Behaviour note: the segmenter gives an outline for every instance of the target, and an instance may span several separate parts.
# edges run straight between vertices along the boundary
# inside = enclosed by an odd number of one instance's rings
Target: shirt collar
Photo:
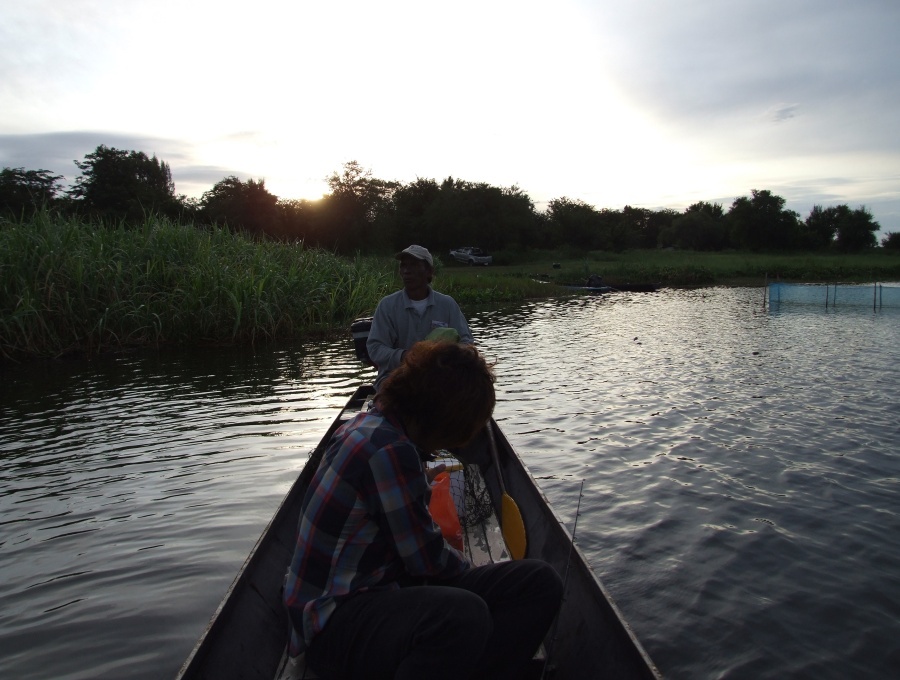
[[[410,299],[405,289],[401,289],[403,295],[404,305],[405,307],[409,308],[414,306],[414,302]],[[425,300],[427,302],[426,306],[433,306],[434,302],[434,293],[433,289],[429,285],[428,290],[428,294]],[[421,302],[420,300],[415,302]]]
[[[380,409],[375,405],[369,409],[368,414],[373,414],[382,417],[404,436],[407,441],[416,449],[420,459],[423,463],[431,458],[429,454],[421,449],[408,435],[402,422],[398,417],[388,414]]]

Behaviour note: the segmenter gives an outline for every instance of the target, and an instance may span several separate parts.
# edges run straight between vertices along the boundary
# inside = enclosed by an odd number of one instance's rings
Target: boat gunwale
[[[300,473],[283,498],[272,517],[266,525],[219,604],[197,642],[176,676],[176,680],[183,680],[194,677],[204,677],[202,665],[210,652],[210,646],[215,642],[209,642],[226,624],[226,615],[240,605],[235,596],[245,584],[265,598],[258,590],[247,583],[252,577],[255,564],[264,558],[262,553],[271,547],[270,543],[294,506],[300,503],[327,444],[336,430],[347,420],[342,418],[356,403],[361,407],[374,390],[371,386],[365,385],[357,388],[334,419],[317,445],[310,454]],[[283,611],[285,638],[287,638],[287,612]],[[279,642],[279,661],[285,644]],[[290,525],[295,528],[296,523]]]
[[[584,580],[594,588],[597,596],[595,600],[599,606],[606,609],[614,632],[616,628],[625,636],[628,644],[637,654],[633,660],[641,676],[649,680],[661,680],[662,676],[613,598],[598,576],[594,573],[586,556],[567,530],[563,521],[536,482],[530,470],[511,444],[499,426],[495,426],[494,431],[501,456],[500,461],[508,492],[519,502],[526,522],[526,531],[530,538],[536,536],[541,531],[534,526],[543,518],[549,519],[542,528],[553,535],[550,540],[566,543],[570,553],[565,557],[566,568],[576,570],[576,577]],[[490,489],[492,499],[499,514],[499,486],[494,475],[484,475]],[[537,554],[530,539],[526,556],[553,562],[542,555]],[[521,498],[525,495],[538,498],[538,503],[522,503]],[[547,662],[553,665],[557,643],[550,646],[551,657]],[[560,616],[567,612],[565,599]],[[566,569],[562,569],[559,574],[565,578]],[[548,638],[555,633],[551,628]]]

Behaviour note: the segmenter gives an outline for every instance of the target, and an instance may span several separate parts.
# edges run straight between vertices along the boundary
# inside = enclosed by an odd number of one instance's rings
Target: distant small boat
[[[659,289],[659,285],[653,284],[618,283],[614,285],[608,284],[577,286],[572,285],[562,286],[568,290],[580,291],[596,293],[635,292],[655,292]]]
[[[546,667],[544,677],[548,680],[582,680],[593,678],[660,680],[660,674],[580,551],[502,432],[492,422],[498,462],[494,464],[487,433],[483,432],[462,452],[465,459],[476,461],[461,474],[480,475],[489,498],[488,516],[466,530],[466,551],[476,564],[510,558],[497,520],[503,505],[498,465],[507,491],[521,511],[527,538],[526,557],[539,558],[551,564],[566,581],[566,595],[556,625],[552,627],[539,655]],[[282,583],[293,552],[301,504],[321,456],[337,428],[365,408],[374,391],[368,386],[358,388],[331,424],[255,546],[178,675],[178,680],[256,678],[278,680],[316,677],[311,671],[299,669],[286,655],[290,624],[282,599]]]

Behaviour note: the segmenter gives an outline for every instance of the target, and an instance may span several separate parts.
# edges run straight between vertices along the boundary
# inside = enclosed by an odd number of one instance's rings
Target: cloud
[[[767,112],[767,118],[777,123],[785,121],[795,117],[799,106],[798,104],[778,104]]]
[[[142,135],[133,135],[111,132],[87,131],[67,131],[30,134],[0,134],[0,161],[5,166],[15,167],[24,166],[28,169],[47,169],[67,177],[80,174],[73,161],[82,161],[87,154],[92,153],[100,144],[121,149],[143,151],[149,155],[155,154],[166,161],[185,157],[184,143]]]
[[[225,176],[265,179],[272,192],[286,198],[322,195],[325,177],[353,158],[381,178],[402,181],[449,176],[501,186],[518,185],[539,204],[564,195],[600,206],[684,207],[696,201],[768,189],[793,200],[881,205],[898,198],[895,180],[900,162],[900,130],[893,113],[900,108],[900,43],[893,34],[900,23],[900,3],[883,0],[733,0],[631,0],[562,0],[552,6],[532,0],[457,3],[452,10],[406,0],[298,3],[259,0],[251,13],[208,0],[126,0],[111,5],[100,0],[34,0],[0,6],[0,81],[0,165],[51,170],[73,181],[80,171],[72,164],[102,144],[154,154],[171,165],[177,192],[197,197]],[[879,220],[900,229],[893,208]]]
[[[194,149],[193,144],[180,140],[141,135],[131,135],[113,132],[89,131],[69,131],[31,134],[0,134],[0,167],[22,167],[28,170],[45,169],[64,177],[63,185],[72,185],[81,172],[73,162],[82,161],[100,145],[130,151],[141,151],[150,156],[156,155],[159,159],[169,164],[178,193],[198,196],[226,176],[234,175],[243,180],[249,179],[251,174],[232,167],[203,164],[198,164],[194,159]],[[236,137],[244,137],[243,132]]]
[[[785,101],[802,108],[810,133],[819,135],[819,144],[835,148],[860,150],[879,148],[878,134],[900,143],[894,113],[900,105],[900,44],[895,35],[900,19],[900,3],[866,0],[850,3],[839,0],[764,0],[722,3],[717,0],[684,0],[672,11],[661,11],[662,2],[599,3],[594,11],[599,30],[605,31],[604,50],[617,83],[643,110],[675,130],[700,137],[720,133],[715,143],[729,145],[728,132],[747,125],[754,111],[776,110]],[[838,134],[822,135],[818,131],[837,126]],[[751,139],[748,144],[758,146],[759,139]]]

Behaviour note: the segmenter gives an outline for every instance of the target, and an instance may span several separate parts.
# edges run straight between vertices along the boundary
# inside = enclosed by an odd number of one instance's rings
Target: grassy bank
[[[252,343],[274,339],[293,339],[348,326],[354,317],[371,309],[396,283],[384,261],[371,258],[346,259],[298,244],[259,243],[221,229],[205,230],[153,218],[137,229],[109,228],[40,214],[28,221],[0,224],[0,358],[56,357],[71,353],[92,354],[111,349],[169,344]]]
[[[651,250],[620,253],[591,252],[584,254],[567,252],[498,253],[495,266],[474,268],[449,264],[442,270],[442,280],[464,297],[467,288],[484,289],[520,286],[526,291],[530,282],[537,279],[560,285],[584,285],[590,274],[599,274],[607,284],[654,284],[664,287],[698,287],[720,285],[762,286],[765,281],[846,283],[900,281],[900,256],[882,251],[849,255],[825,254],[788,254],[720,253]]]
[[[55,357],[73,353],[89,355],[108,350],[165,345],[241,344],[302,339],[318,333],[346,333],[352,319],[371,313],[381,296],[400,287],[395,261],[389,257],[346,258],[298,244],[261,243],[222,229],[202,229],[151,218],[138,228],[113,228],[43,214],[24,221],[0,222],[0,359]],[[900,257],[884,253],[857,255],[770,255],[643,251],[624,253],[530,252],[498,253],[496,266],[460,267],[439,256],[435,288],[456,298],[463,308],[489,302],[513,302],[565,292],[556,285],[583,285],[590,274],[600,274],[607,284],[652,283],[662,286],[762,285],[764,280],[848,282],[900,281]]]

